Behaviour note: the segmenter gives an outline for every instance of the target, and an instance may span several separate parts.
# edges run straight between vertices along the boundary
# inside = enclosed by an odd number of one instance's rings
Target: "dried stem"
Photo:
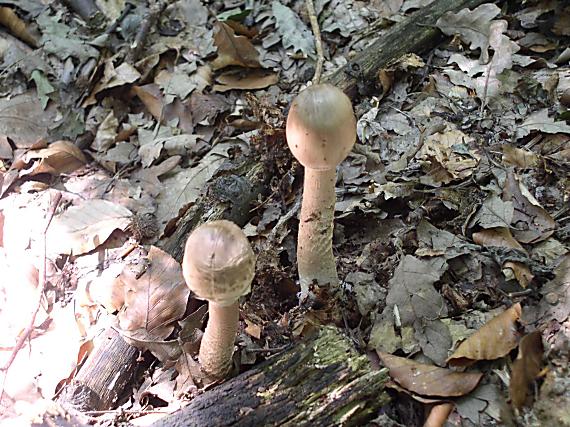
[[[318,18],[315,9],[314,5],[313,0],[305,0],[311,26],[315,39],[316,50],[317,54],[316,65],[314,76],[312,82],[314,84],[318,84],[320,82],[324,60],[324,55],[322,46],[322,42],[319,24],[318,23]]]

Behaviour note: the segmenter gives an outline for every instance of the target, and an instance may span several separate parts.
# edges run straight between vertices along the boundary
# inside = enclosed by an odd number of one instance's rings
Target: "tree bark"
[[[384,385],[387,378],[386,370],[372,370],[368,357],[357,354],[350,340],[333,327],[324,327],[314,339],[301,343],[205,393],[194,398],[188,406],[154,423],[152,427],[165,427],[186,426],[190,427],[257,426],[359,426],[376,417],[380,408],[388,402],[389,398],[384,392]]]
[[[408,53],[420,53],[431,48],[441,41],[443,36],[439,30],[434,26],[437,20],[447,12],[455,12],[464,8],[473,8],[488,1],[482,0],[435,0],[430,5],[423,7],[406,19],[390,28],[386,33],[382,35],[373,43],[325,80],[346,92],[351,97],[355,97],[359,82],[378,82],[377,72],[393,61]]]
[[[79,411],[106,410],[117,406],[118,401],[132,379],[137,366],[136,360],[139,350],[127,344],[117,331],[111,328],[107,330],[101,344],[94,349],[72,382],[65,387],[57,400],[63,407],[72,408]]]

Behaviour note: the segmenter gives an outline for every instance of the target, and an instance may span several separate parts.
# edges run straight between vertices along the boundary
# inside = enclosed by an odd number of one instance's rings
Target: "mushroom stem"
[[[239,303],[236,302],[228,306],[222,306],[210,301],[209,304],[209,319],[203,336],[201,342],[199,354],[199,361],[203,370],[209,375],[217,379],[223,378],[229,371],[232,365],[232,357],[234,349],[235,338],[237,334],[239,319]]]
[[[304,188],[298,236],[297,258],[302,297],[307,295],[311,283],[316,280],[318,284],[323,285],[328,284],[333,287],[338,286],[338,278],[332,248],[334,209],[336,198],[335,190],[336,178],[336,169],[321,170],[305,167]]]

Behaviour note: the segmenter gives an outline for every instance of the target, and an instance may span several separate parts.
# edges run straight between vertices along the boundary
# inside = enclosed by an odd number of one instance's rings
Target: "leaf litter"
[[[5,348],[13,346],[34,308],[39,307],[29,349],[21,349],[7,375],[5,399],[15,402],[5,415],[22,421],[34,411],[13,411],[30,399],[52,399],[58,381],[69,378],[77,359],[96,342],[97,331],[119,322],[139,348],[149,350],[158,360],[121,410],[150,410],[149,398],[173,411],[205,386],[195,359],[207,309],[187,293],[176,262],[162,244],[183,226],[185,215],[203,207],[221,190],[226,204],[236,203],[216,183],[234,180],[238,158],[258,158],[269,178],[266,191],[245,210],[243,224],[260,260],[252,294],[243,303],[237,358],[244,369],[324,322],[343,324],[360,347],[377,350],[399,388],[421,402],[454,401],[455,407],[447,421],[453,425],[496,425],[496,421],[532,419],[544,425],[562,425],[556,409],[567,407],[569,395],[555,393],[568,375],[562,342],[568,342],[570,225],[568,220],[570,130],[567,105],[568,69],[564,46],[569,11],[556,2],[535,1],[504,7],[490,3],[444,15],[436,25],[449,38],[427,54],[407,56],[377,72],[377,81],[359,82],[355,103],[360,143],[339,169],[336,211],[335,252],[344,283],[341,300],[304,312],[296,308],[295,209],[302,175],[284,147],[283,128],[287,105],[313,74],[317,46],[304,5],[277,1],[240,6],[184,0],[167,7],[140,52],[130,51],[148,7],[120,2],[98,2],[104,25],[80,23],[73,11],[27,1],[2,3],[12,22],[32,24],[26,33],[8,24],[9,37],[2,36],[2,92],[7,95],[0,104],[0,247],[2,318],[6,320]],[[315,4],[325,50],[324,74],[336,70],[392,25],[428,2],[405,1],[384,2],[329,1]],[[46,287],[38,290],[41,265],[41,224],[56,191],[64,196],[47,232]],[[400,421],[416,417],[395,393],[387,414],[402,414]],[[67,348],[65,363],[46,356],[54,342]],[[172,292],[179,304],[173,312],[161,310],[162,297]],[[235,183],[229,194],[247,195],[246,188]],[[531,387],[538,387],[538,400],[529,400]],[[26,301],[21,310],[12,310],[14,300]],[[470,364],[466,372],[445,365]],[[3,365],[11,351],[1,350]]]

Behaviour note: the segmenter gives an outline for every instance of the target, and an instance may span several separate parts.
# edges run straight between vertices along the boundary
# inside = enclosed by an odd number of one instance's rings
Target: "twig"
[[[134,41],[131,45],[125,61],[130,64],[134,64],[138,59],[143,48],[146,40],[151,29],[157,21],[159,16],[166,8],[170,1],[168,0],[156,0],[152,2],[150,7],[145,14],[138,32],[137,33]]]
[[[9,359],[5,365],[0,369],[4,374],[3,382],[0,391],[0,401],[2,400],[4,392],[5,381],[9,370],[18,353],[30,335],[34,328],[35,320],[41,304],[46,282],[46,273],[47,269],[46,265],[47,253],[47,242],[46,235],[49,227],[61,200],[61,193],[57,192],[51,204],[47,214],[46,224],[42,233],[42,254],[43,262],[42,267],[39,272],[38,285],[38,298],[35,310],[26,329],[21,333]]]
[[[134,7],[132,3],[126,3],[119,17],[105,30],[105,34],[110,34],[114,32],[130,12]]]
[[[320,82],[324,60],[324,54],[323,52],[321,35],[317,17],[314,5],[313,0],[305,0],[308,14],[311,25],[312,31],[314,35],[317,55],[316,66],[314,76],[312,81],[314,85]]]

